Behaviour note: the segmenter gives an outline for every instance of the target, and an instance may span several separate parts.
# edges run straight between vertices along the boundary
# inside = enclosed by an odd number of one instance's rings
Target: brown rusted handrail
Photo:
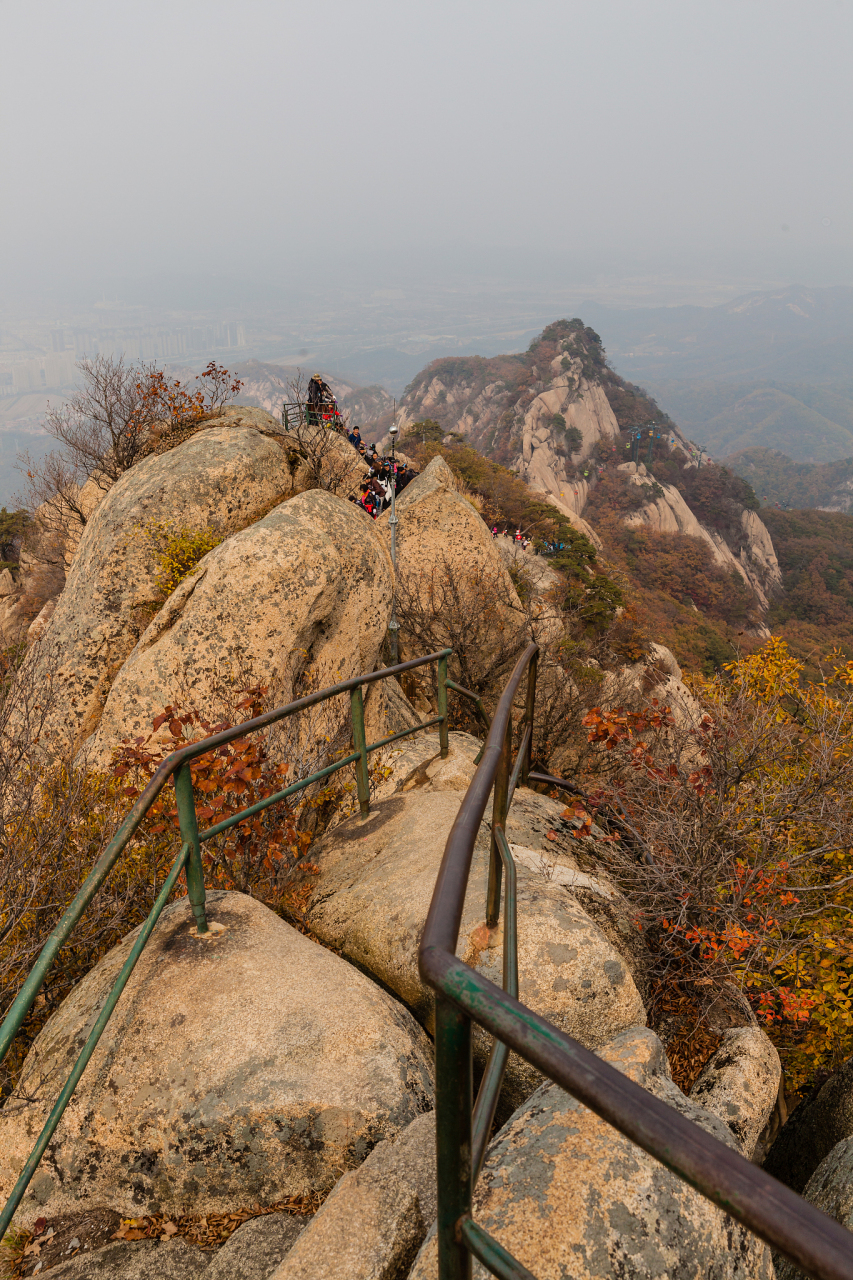
[[[493,784],[496,792],[492,836],[509,853],[503,828],[506,810],[497,794],[511,772],[512,708],[538,647],[531,645],[518,661],[495,712],[481,762],[465,796],[447,841],[419,951],[420,977],[436,991],[436,1080],[439,1280],[470,1280],[472,1252],[501,1280],[518,1280],[531,1274],[471,1219],[473,1188],[480,1159],[472,1121],[472,1021],[513,1050],[706,1197],[817,1280],[853,1280],[853,1234],[773,1178],[645,1090],[462,961],[455,954],[474,847]],[[515,913],[514,885],[507,884],[505,911]],[[526,720],[532,721],[534,683],[529,681]],[[487,911],[497,905],[491,875]],[[525,751],[530,752],[530,736],[524,733]],[[520,771],[523,777],[529,765],[529,754]]]

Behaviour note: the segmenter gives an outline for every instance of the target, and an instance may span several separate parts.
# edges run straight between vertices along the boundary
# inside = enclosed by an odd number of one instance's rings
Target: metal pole
[[[495,928],[499,920],[500,910],[502,867],[502,860],[496,833],[497,828],[503,828],[506,822],[509,781],[511,764],[512,732],[512,721],[510,716],[507,721],[506,732],[495,777],[492,822],[489,875],[487,894],[486,915],[486,924],[488,928]]]
[[[196,923],[197,931],[200,935],[208,932],[208,925],[206,917],[204,876],[201,861],[199,835],[189,762],[181,766],[175,777],[175,790],[180,830],[182,841],[188,845],[190,850],[186,866],[186,876],[188,895]]]
[[[472,1127],[473,1081],[470,1019],[459,1011],[447,1000],[438,997],[436,1004],[435,1058],[436,1062],[436,1139],[438,1270],[439,1280],[472,1280],[471,1255],[458,1234],[457,1223],[471,1213],[472,1189]]]
[[[366,742],[362,688],[359,686],[351,691],[351,707],[354,749],[359,753],[359,758],[355,763],[357,788],[361,817],[365,820],[369,815],[369,789],[368,756]]]
[[[532,656],[528,671],[528,679],[526,695],[525,718],[525,723],[530,726],[530,734],[521,767],[519,782],[526,787],[531,764],[533,736],[533,725],[535,709],[535,700],[538,665],[538,652]]]
[[[438,659],[437,698],[438,714],[441,718],[439,729],[440,746],[441,758],[446,758],[449,750],[448,723],[447,672],[448,658],[446,654]]]
[[[396,615],[396,576],[397,570],[396,537],[398,521],[396,514],[396,476],[395,433],[391,433],[392,459],[392,480],[391,513],[389,520],[389,524],[391,532],[391,554],[394,577],[392,596],[391,616],[388,628],[391,634],[391,665],[396,665],[399,661],[398,635],[399,631],[399,625]],[[396,400],[394,402],[396,415]]]

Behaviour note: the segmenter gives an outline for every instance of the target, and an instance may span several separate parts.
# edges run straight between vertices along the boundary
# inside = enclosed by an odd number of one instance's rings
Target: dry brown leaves
[[[204,1250],[215,1250],[222,1246],[237,1228],[252,1218],[282,1212],[310,1216],[316,1213],[325,1198],[324,1194],[318,1192],[303,1196],[293,1196],[267,1206],[257,1205],[230,1213],[199,1215],[154,1215],[122,1219],[113,1211],[96,1209],[84,1213],[63,1215],[52,1222],[42,1218],[37,1221],[33,1232],[9,1232],[4,1243],[6,1275],[17,1280],[47,1273],[52,1267],[81,1253],[99,1249],[111,1241],[153,1239],[164,1241],[181,1236]]]
[[[710,1031],[703,1018],[701,1004],[689,989],[675,982],[666,986],[660,985],[655,992],[652,1000],[654,1028],[665,1042],[667,1056],[674,1082],[687,1095],[706,1064],[721,1043],[721,1036]]]
[[[314,1214],[323,1202],[324,1196],[318,1192],[308,1196],[290,1197],[269,1206],[256,1206],[228,1214],[188,1215],[175,1216],[153,1215],[138,1218],[122,1219],[120,1227],[111,1238],[115,1240],[136,1240],[157,1238],[164,1241],[176,1236],[182,1236],[203,1249],[215,1249],[221,1246],[241,1224],[252,1218],[282,1212],[287,1212],[308,1216]]]

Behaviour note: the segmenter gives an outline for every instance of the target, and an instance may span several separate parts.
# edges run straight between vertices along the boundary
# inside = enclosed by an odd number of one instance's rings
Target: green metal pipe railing
[[[369,815],[368,754],[395,741],[438,725],[441,757],[448,755],[447,663],[452,650],[447,649],[349,679],[179,749],[161,763],[51,934],[0,1027],[0,1063],[4,1060],[61,948],[116,864],[127,845],[169,779],[173,776],[182,848],[85,1045],[0,1216],[1,1241],[141,953],[181,873],[185,871],[189,900],[199,935],[208,933],[201,848],[208,840],[277,803],[352,764],[356,766],[356,787],[362,819]],[[199,832],[190,765],[195,758],[344,693],[349,693],[354,751],[280,791],[205,830]],[[367,745],[365,733],[363,687],[434,662],[437,666],[438,716]]]
[[[512,860],[504,829],[512,780],[530,778],[531,734],[535,704],[535,645],[530,645],[519,660],[496,709],[481,759],[447,841],[419,951],[419,975],[436,993],[435,1027],[438,1203],[437,1233],[439,1280],[470,1280],[472,1255],[501,1280],[534,1280],[530,1272],[472,1219],[472,1199],[508,1051],[513,1051],[816,1280],[853,1280],[853,1234],[532,1011],[517,999],[517,974],[506,961],[511,947],[517,960],[515,878],[507,871]],[[490,927],[498,926],[501,870],[505,874],[504,990],[455,956],[474,846],[493,786],[492,841],[485,917]],[[475,1108],[472,1102],[472,1022],[494,1036],[494,1045]],[[528,677],[519,766],[512,767],[512,713],[525,673]]]

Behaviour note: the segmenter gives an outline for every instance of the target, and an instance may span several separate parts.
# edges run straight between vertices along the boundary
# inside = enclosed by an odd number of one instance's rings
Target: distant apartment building
[[[108,329],[56,328],[49,330],[50,350],[42,355],[11,359],[4,367],[0,379],[0,395],[20,395],[35,392],[67,390],[80,379],[75,365],[81,360],[99,355],[122,356],[128,361],[166,361],[208,354],[214,359],[219,352],[246,347],[245,327],[237,321],[166,329],[151,326],[144,328]],[[46,336],[40,339],[47,346]]]
[[[75,365],[73,355],[50,354],[39,358],[18,361],[12,365],[12,390],[14,394],[23,394],[71,386],[75,379]]]

